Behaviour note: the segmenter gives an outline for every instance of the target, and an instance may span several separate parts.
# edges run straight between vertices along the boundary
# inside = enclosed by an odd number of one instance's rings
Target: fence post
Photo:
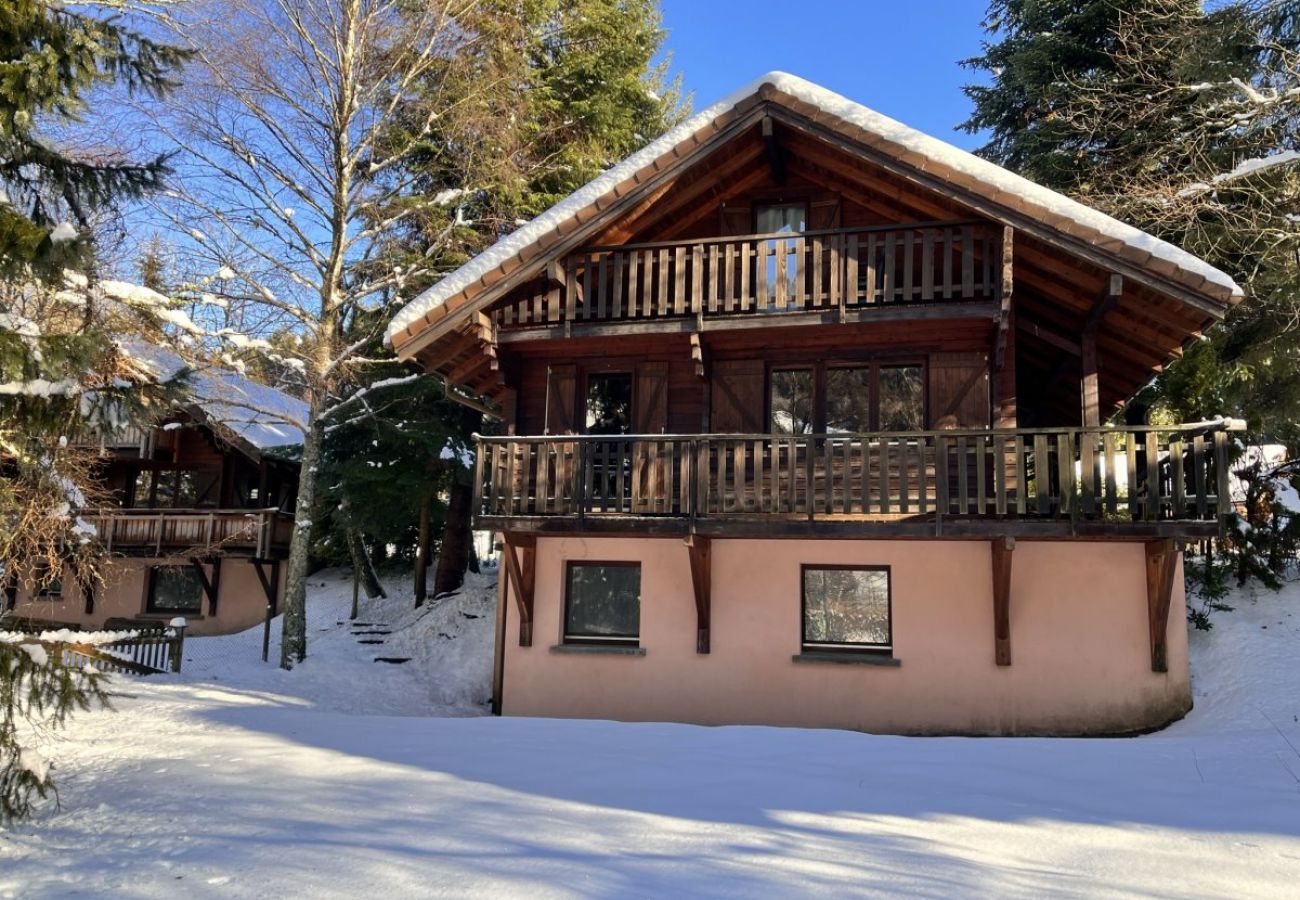
[[[272,602],[268,600],[266,607],[266,613],[265,617],[261,659],[264,663],[268,661],[271,630],[274,613]]]
[[[359,613],[359,584],[360,578],[359,567],[354,564],[353,569],[352,600],[349,620],[357,620]]]
[[[181,673],[184,636],[188,623],[184,617],[175,617],[168,624],[175,634],[171,642],[169,663],[171,671],[175,673]]]

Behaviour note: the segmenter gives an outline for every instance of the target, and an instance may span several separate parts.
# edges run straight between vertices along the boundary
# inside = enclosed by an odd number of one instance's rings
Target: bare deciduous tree
[[[305,657],[305,580],[323,437],[329,424],[368,412],[371,392],[417,376],[404,374],[355,391],[355,373],[376,361],[361,355],[386,320],[383,309],[404,301],[405,284],[417,284],[427,275],[417,263],[406,268],[385,264],[385,245],[401,222],[419,210],[399,165],[450,109],[438,102],[435,76],[474,39],[459,24],[473,8],[474,0],[414,4],[387,0],[227,0],[178,8],[163,19],[194,54],[180,101],[153,111],[158,128],[177,150],[175,187],[157,209],[174,226],[188,271],[216,273],[197,286],[220,300],[208,309],[224,321],[207,325],[231,338],[279,335],[273,347],[279,364],[297,371],[310,411],[304,426],[301,480],[289,561],[281,663],[287,669]],[[423,125],[412,130],[409,102],[419,87]],[[407,137],[393,142],[394,124],[400,113]],[[264,339],[246,341],[251,352],[267,349]]]

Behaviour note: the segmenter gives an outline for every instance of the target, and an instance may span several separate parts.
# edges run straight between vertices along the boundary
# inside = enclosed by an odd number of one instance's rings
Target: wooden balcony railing
[[[883,523],[883,532],[957,534],[996,527],[1010,534],[1123,532],[1201,535],[1217,533],[1232,507],[1228,497],[1229,432],[1242,426],[1232,420],[1188,426],[1006,430],[960,430],[886,434],[479,437],[475,505],[480,527],[508,530],[524,527],[604,527],[633,517],[680,520],[697,529],[737,522]]]
[[[527,296],[494,312],[495,323],[505,327],[696,317],[704,318],[777,312],[852,310],[894,304],[997,300],[1001,289],[1001,230],[982,223],[962,221],[897,226],[754,235],[686,241],[586,248],[553,265]]]
[[[151,552],[156,555],[175,553],[206,555],[216,553],[238,553],[266,559],[288,547],[292,529],[292,517],[275,509],[246,510],[196,509],[146,510],[140,509],[97,509],[81,511],[78,516],[96,529],[98,541],[110,552],[117,551],[134,553]]]

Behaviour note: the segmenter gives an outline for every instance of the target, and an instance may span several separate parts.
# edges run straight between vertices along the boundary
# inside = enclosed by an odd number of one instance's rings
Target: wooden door
[[[674,463],[675,445],[672,441],[647,439],[637,442],[632,449],[632,499],[633,511],[639,513],[666,513],[672,511],[671,484],[675,469]],[[633,432],[640,435],[663,435],[667,427],[667,405],[669,364],[661,360],[640,363],[636,368],[633,395]]]

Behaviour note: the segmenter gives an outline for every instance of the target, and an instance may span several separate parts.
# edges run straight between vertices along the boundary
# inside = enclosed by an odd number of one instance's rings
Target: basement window
[[[892,652],[890,569],[884,566],[820,566],[804,565],[802,569],[802,644],[805,651],[855,652],[888,655]]]
[[[146,610],[152,613],[201,613],[204,588],[198,572],[191,566],[155,566],[150,569],[148,596]]]
[[[641,567],[637,562],[584,562],[568,562],[566,577],[564,644],[639,646],[639,630]]]

